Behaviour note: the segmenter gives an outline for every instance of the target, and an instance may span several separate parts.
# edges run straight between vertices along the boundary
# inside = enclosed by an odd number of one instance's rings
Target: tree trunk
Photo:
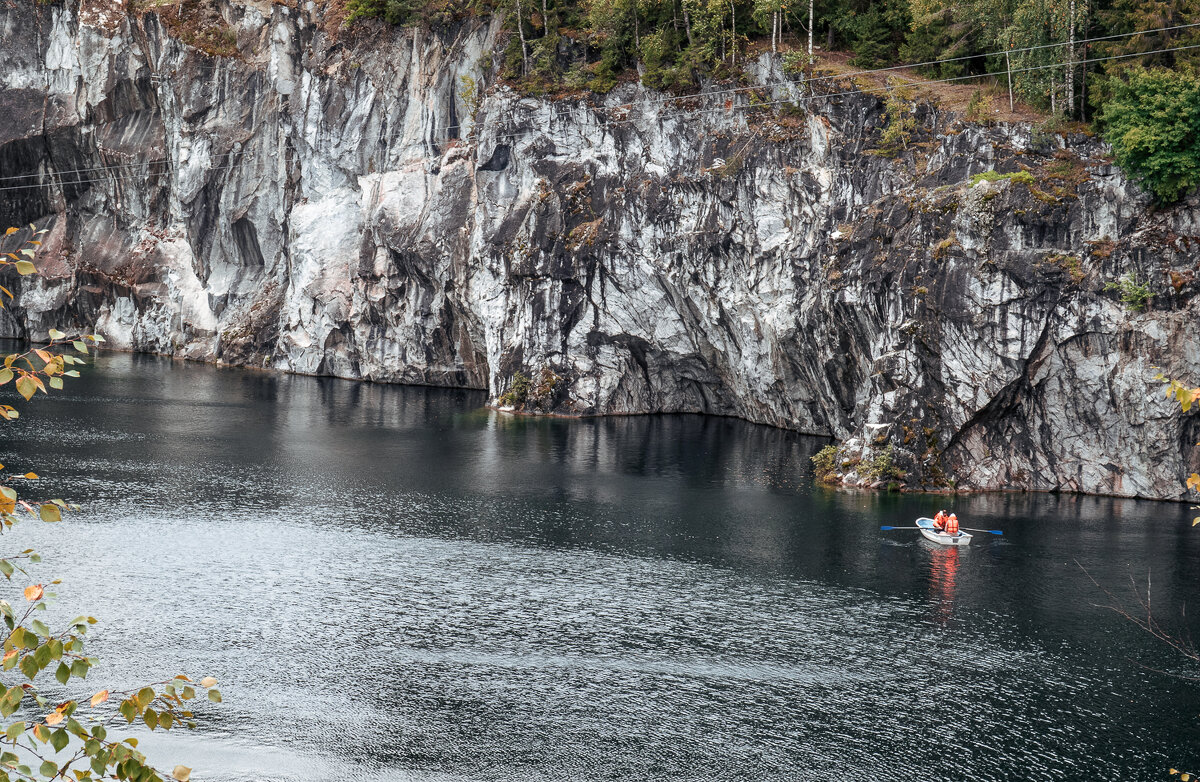
[[[1067,59],[1066,90],[1067,107],[1065,112],[1068,117],[1073,116],[1075,106],[1074,93],[1074,75],[1075,65],[1074,53],[1075,37],[1075,0],[1070,0],[1069,7],[1069,39]]]
[[[832,51],[834,47],[834,30],[831,22],[827,29],[827,51]]]
[[[1081,121],[1087,122],[1087,111],[1086,82],[1087,69],[1086,62],[1088,58],[1088,44],[1084,43],[1082,54],[1082,59],[1085,64],[1082,73],[1080,103],[1080,113]]]
[[[737,44],[736,23],[736,7],[733,0],[730,0],[731,12],[731,63],[736,65]]]
[[[1008,84],[1008,89],[1010,108],[1010,113],[1014,112],[1014,106],[1011,63],[1010,54],[1007,50],[1005,53],[1006,59],[1006,65]]]
[[[811,65],[813,61],[813,47],[814,25],[814,0],[809,0],[808,31],[808,56],[809,64]]]
[[[529,58],[527,41],[523,29],[523,12],[520,0],[516,0],[517,20],[517,26],[522,49],[523,69],[523,75],[527,76],[529,72]]]
[[[690,47],[694,47],[694,42],[691,29],[689,15],[685,4],[681,4],[686,34],[689,46]]]
[[[549,20],[547,0],[542,0],[543,14],[543,36],[550,34],[549,33]]]

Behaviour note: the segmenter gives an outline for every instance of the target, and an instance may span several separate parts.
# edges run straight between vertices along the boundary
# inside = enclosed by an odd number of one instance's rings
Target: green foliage
[[[466,17],[473,9],[469,0],[348,0],[346,7],[347,14],[344,24],[349,25],[361,19],[380,18],[392,24],[427,25],[447,25]]]
[[[951,60],[968,53],[973,39],[972,28],[955,22],[953,8],[936,8],[922,15],[918,3],[911,3],[913,19],[911,28],[899,50],[900,62],[911,63],[935,62],[939,60]],[[917,68],[925,77],[938,79],[959,77],[966,72],[966,64],[962,61],[938,63]]]
[[[896,63],[898,50],[904,41],[910,25],[911,17],[907,0],[877,0],[869,3],[863,11],[849,17],[841,26],[851,40],[851,49],[854,53],[853,65],[866,68],[878,67]]]
[[[529,405],[540,407],[547,406],[552,403],[556,389],[561,379],[558,375],[548,368],[543,368],[536,382],[519,371],[514,373],[509,390],[499,396],[498,401],[501,406],[510,407],[525,407]]]
[[[0,668],[0,717],[7,721],[20,711],[22,719],[0,726],[0,781],[49,779],[76,780],[122,779],[142,782],[189,781],[191,769],[178,765],[168,776],[151,767],[137,747],[137,738],[110,736],[104,724],[119,715],[131,724],[140,719],[149,730],[195,727],[190,702],[201,688],[212,702],[221,701],[216,679],[209,677],[194,685],[185,675],[126,690],[101,689],[88,697],[68,697],[80,680],[87,679],[99,660],[85,653],[85,636],[97,619],[82,615],[56,628],[36,617],[56,596],[50,589],[60,581],[36,582],[31,568],[42,559],[30,548],[0,558],[0,573],[10,585],[17,578],[30,582],[10,600],[0,600],[0,614],[5,630]],[[52,328],[44,345],[4,356],[0,373],[0,387],[10,384],[27,402],[35,394],[63,388],[64,377],[79,377],[76,368],[103,338],[96,335],[71,336]],[[38,474],[30,472],[8,478],[0,487],[0,532],[10,531],[23,517],[58,523],[64,511],[78,508],[60,499],[32,499],[19,496],[15,485],[39,481]],[[36,274],[34,260],[43,232],[30,225],[30,236],[18,250],[0,256],[0,267],[11,267],[20,275]],[[19,417],[12,405],[0,405],[0,419],[11,421]],[[49,670],[56,684],[44,696],[40,679]],[[0,309],[14,294],[0,286]],[[3,237],[11,238],[19,229],[9,228]]]
[[[1200,20],[1200,0],[1108,0],[1098,8],[1097,16],[1104,34],[1122,36],[1094,44],[1094,57],[1122,57],[1103,62],[1100,66],[1105,77],[1091,81],[1090,94],[1092,104],[1101,110],[1111,97],[1111,89],[1123,74],[1141,68],[1160,68],[1173,71],[1200,68],[1200,48],[1172,50],[1200,44],[1200,27],[1173,29],[1149,34],[1127,35],[1136,31],[1178,27]],[[1142,53],[1146,56],[1129,56]]]
[[[894,446],[889,443],[887,447],[876,453],[864,472],[865,476],[872,480],[877,480],[894,478],[900,479],[905,477],[905,473],[894,464]]]
[[[1104,107],[1101,119],[1105,138],[1112,146],[1116,162],[1165,203],[1177,201],[1200,182],[1200,76],[1191,71],[1173,72],[1161,69],[1148,70],[1137,68],[1110,84],[1111,98]]]
[[[984,181],[992,182],[1006,180],[1031,186],[1036,183],[1033,175],[1027,171],[1023,171],[1011,172],[1002,174],[993,170],[987,170],[975,174],[971,176],[969,182],[972,187]]]
[[[783,54],[783,68],[786,73],[793,75],[798,75],[803,73],[809,65],[808,57],[806,53],[799,51],[790,51]]]
[[[832,475],[836,467],[837,454],[838,450],[836,446],[832,445],[826,445],[811,458],[816,478],[821,481],[827,481]]]
[[[467,117],[474,118],[479,106],[479,95],[477,82],[474,78],[466,74],[459,76],[460,82],[459,94],[464,106],[464,110]]]
[[[1121,301],[1131,310],[1137,312],[1144,310],[1153,294],[1147,285],[1140,282],[1135,275],[1125,275],[1119,281],[1107,283],[1104,287],[1105,291],[1113,290],[1118,292]]]
[[[514,374],[508,391],[501,395],[498,400],[501,406],[509,406],[518,407],[524,405],[528,398],[531,385],[531,379],[519,371]]]
[[[981,90],[975,90],[970,98],[966,112],[966,117],[969,121],[978,122],[985,119],[988,111],[992,105],[990,99],[985,96]]]
[[[892,85],[885,103],[885,112],[888,122],[881,135],[881,151],[890,155],[897,155],[907,150],[917,124],[909,104],[911,97],[900,86]]]

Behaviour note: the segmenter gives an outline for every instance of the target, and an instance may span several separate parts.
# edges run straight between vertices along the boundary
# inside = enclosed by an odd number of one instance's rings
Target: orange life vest
[[[959,535],[959,521],[955,518],[951,518],[946,521],[945,530],[946,534],[951,535]]]
[[[947,518],[940,510],[935,516],[933,520],[936,527],[940,528],[945,526]]]

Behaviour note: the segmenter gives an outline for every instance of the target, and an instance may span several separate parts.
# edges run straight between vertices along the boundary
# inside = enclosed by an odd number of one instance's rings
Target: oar
[[[976,532],[981,532],[988,533],[996,535],[1001,535],[1004,533],[1000,530],[990,530],[967,528],[961,528],[967,531]]]
[[[880,527],[881,530],[886,531],[892,530],[911,529],[921,529],[920,527],[914,526],[885,526]]]

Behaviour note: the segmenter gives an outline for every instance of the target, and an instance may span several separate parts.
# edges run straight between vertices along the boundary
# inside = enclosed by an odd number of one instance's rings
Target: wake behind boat
[[[973,536],[969,533],[960,531],[956,534],[952,535],[938,530],[933,519],[925,517],[916,519],[916,524],[923,537],[935,543],[946,545],[962,546],[969,545]]]

